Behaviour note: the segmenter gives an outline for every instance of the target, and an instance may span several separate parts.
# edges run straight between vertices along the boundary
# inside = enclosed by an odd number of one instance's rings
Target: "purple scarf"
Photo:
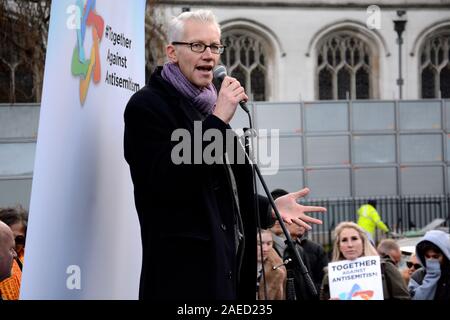
[[[184,75],[177,64],[171,62],[164,64],[163,69],[161,74],[164,80],[168,81],[171,84],[186,98],[196,107],[199,112],[206,116],[210,114],[214,111],[215,105],[217,98],[217,93],[214,85],[210,84],[207,87],[199,88],[190,82]]]

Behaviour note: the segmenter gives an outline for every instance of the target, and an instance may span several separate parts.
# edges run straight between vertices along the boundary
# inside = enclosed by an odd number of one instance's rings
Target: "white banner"
[[[366,257],[362,257],[354,260],[347,260],[329,263],[328,265],[330,296],[332,299],[349,300],[383,300],[383,294],[381,270],[380,260],[380,256],[370,256]]]
[[[122,1],[118,0],[59,0],[52,2],[46,65],[32,191],[21,294],[21,299],[137,299],[138,293],[141,259],[140,231],[133,198],[133,189],[128,167],[123,156],[123,113],[130,96],[145,84],[145,51],[144,31],[145,0]]]

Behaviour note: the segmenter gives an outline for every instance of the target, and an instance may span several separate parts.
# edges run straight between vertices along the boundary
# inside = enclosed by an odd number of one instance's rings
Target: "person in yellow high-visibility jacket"
[[[365,230],[371,235],[372,239],[374,239],[376,227],[387,233],[389,229],[386,225],[381,219],[376,209],[376,200],[369,200],[366,204],[362,205],[358,210],[357,215],[358,213],[358,220],[357,224]]]

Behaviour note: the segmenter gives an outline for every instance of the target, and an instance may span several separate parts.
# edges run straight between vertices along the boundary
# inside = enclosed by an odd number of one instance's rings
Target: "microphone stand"
[[[253,173],[254,189],[255,192],[254,197],[256,198],[257,194],[256,189],[256,180],[255,171],[261,183],[269,201],[272,208],[286,238],[285,244],[287,245],[287,249],[293,254],[293,260],[294,266],[297,266],[300,272],[300,274],[304,279],[307,285],[309,291],[313,298],[317,298],[318,294],[317,290],[307,268],[306,267],[297,249],[296,249],[294,241],[293,241],[277,208],[274,200],[267,186],[259,168],[255,161],[252,160],[250,153],[248,139],[249,138],[246,133],[250,129],[253,136],[254,131],[250,114],[248,108],[243,108],[242,106],[243,102],[239,104],[247,114],[249,119],[250,128],[244,128],[244,133],[245,145],[244,149],[246,157],[253,169]]]

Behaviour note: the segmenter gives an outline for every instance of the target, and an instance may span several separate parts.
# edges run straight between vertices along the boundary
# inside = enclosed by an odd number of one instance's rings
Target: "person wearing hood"
[[[439,230],[431,230],[426,233],[421,241],[416,246],[416,255],[423,267],[413,273],[408,284],[408,288],[413,300],[450,300],[450,239],[448,234]]]

